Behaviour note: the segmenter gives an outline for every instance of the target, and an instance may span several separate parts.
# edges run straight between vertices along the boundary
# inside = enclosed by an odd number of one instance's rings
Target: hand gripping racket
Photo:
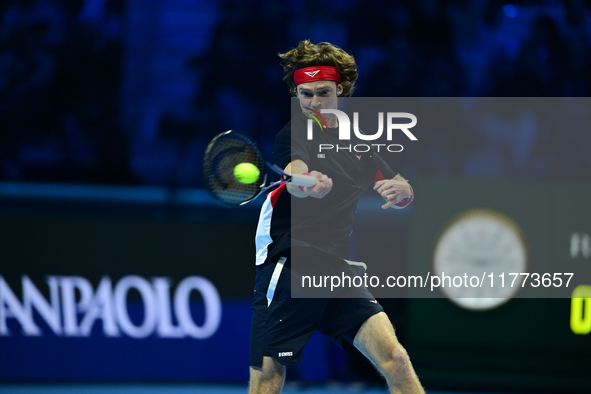
[[[208,144],[204,157],[204,177],[207,188],[215,198],[225,204],[239,206],[249,203],[268,190],[282,183],[289,183],[299,186],[305,186],[310,187],[316,184],[317,178],[307,175],[297,174],[291,175],[284,172],[279,166],[265,162],[273,171],[281,175],[282,179],[272,183],[268,183],[264,156],[253,141],[241,134],[230,130],[219,134]],[[254,183],[240,183],[234,175],[234,168],[240,163],[251,163],[259,169],[259,178]]]

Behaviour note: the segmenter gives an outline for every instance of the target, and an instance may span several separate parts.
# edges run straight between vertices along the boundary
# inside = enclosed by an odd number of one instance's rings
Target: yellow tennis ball
[[[234,175],[238,182],[245,184],[250,184],[255,182],[258,180],[260,173],[259,169],[254,164],[245,162],[239,164],[234,167]]]

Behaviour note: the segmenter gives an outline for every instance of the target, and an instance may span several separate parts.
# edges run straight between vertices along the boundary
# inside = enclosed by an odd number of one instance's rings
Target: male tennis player
[[[412,188],[401,176],[394,173],[376,152],[348,152],[321,157],[315,149],[320,143],[339,144],[337,116],[325,116],[326,127],[316,129],[312,140],[308,140],[306,130],[309,113],[319,113],[323,109],[337,109],[337,97],[351,95],[358,75],[354,58],[338,47],[328,43],[313,44],[307,39],[291,50],[279,55],[284,62],[285,79],[302,106],[302,114],[293,118],[276,136],[272,160],[290,173],[308,173],[318,179],[313,187],[283,185],[269,193],[261,209],[256,238],[257,253],[256,260],[257,267],[251,331],[250,393],[280,393],[285,379],[285,366],[299,363],[304,347],[316,329],[343,347],[353,345],[368,358],[385,378],[391,393],[424,393],[405,350],[398,341],[391,323],[380,305],[364,286],[343,290],[345,298],[291,298],[291,277],[299,274],[292,261],[297,256],[311,269],[319,273],[343,272],[349,275],[359,274],[360,263],[349,262],[349,237],[358,200],[370,185],[387,201],[381,208],[406,206],[413,198]],[[377,176],[383,179],[374,183]]]

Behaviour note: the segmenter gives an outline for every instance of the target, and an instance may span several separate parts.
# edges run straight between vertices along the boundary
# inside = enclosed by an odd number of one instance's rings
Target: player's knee
[[[252,368],[256,371],[255,373],[259,381],[267,382],[275,380],[282,381],[284,377],[285,373],[285,367],[273,359],[269,357],[264,357],[262,368]]]
[[[390,351],[389,358],[388,356],[381,366],[381,371],[388,380],[396,380],[406,376],[412,374],[412,370],[408,354],[405,349],[401,346],[397,346]]]
[[[259,379],[263,382],[269,382],[273,381],[282,382],[284,377],[284,373],[281,372],[283,371],[279,371],[276,369],[269,368],[267,369],[263,369]]]
[[[262,368],[255,368],[251,367],[251,377],[249,383],[249,394],[270,393],[279,393],[281,392],[285,376],[285,368],[278,367],[264,363]]]

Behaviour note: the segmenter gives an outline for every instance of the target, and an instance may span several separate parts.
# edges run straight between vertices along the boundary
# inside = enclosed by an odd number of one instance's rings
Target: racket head
[[[256,197],[266,183],[267,179],[264,156],[253,141],[242,134],[230,130],[219,134],[208,144],[204,157],[203,168],[206,187],[216,199],[226,205],[233,206],[243,205]],[[241,163],[251,163],[259,169],[260,175],[255,182],[248,184],[239,182],[234,175],[234,167]]]

